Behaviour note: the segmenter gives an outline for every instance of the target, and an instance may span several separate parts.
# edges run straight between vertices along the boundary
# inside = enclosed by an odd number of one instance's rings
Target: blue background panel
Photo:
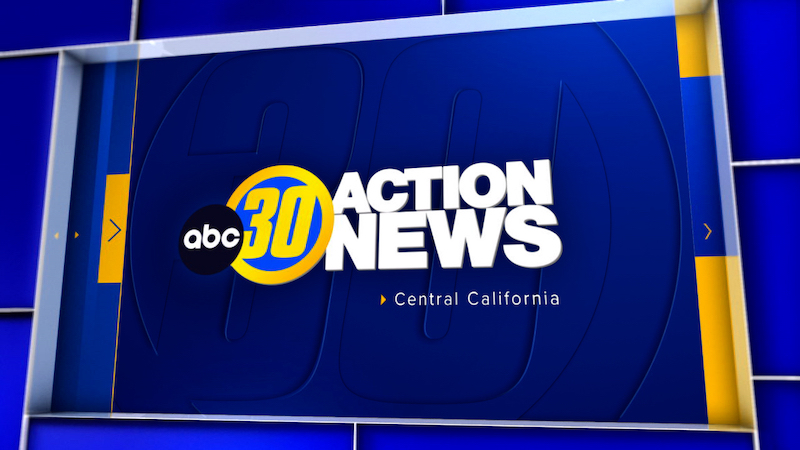
[[[0,307],[33,307],[41,225],[46,178],[48,146],[57,61],[56,56],[44,56],[0,60],[0,146],[3,150],[0,170],[0,250]]]
[[[756,381],[755,386],[759,433],[761,450],[772,450],[796,448],[800,440],[800,393],[800,383],[796,382],[776,381]]]
[[[447,0],[445,3],[445,12],[449,14],[503,9],[514,8],[531,7],[593,2],[600,1],[608,1],[606,0]]]
[[[441,14],[441,4],[439,0],[387,0],[375,1],[353,0],[300,0],[290,1],[224,0],[141,0],[140,7],[138,38],[143,39],[258,30],[398,18]]]
[[[167,95],[159,80],[187,79],[190,73],[158,60],[141,62],[137,117],[164,118],[156,134],[157,120],[138,121],[134,146],[135,193],[131,208],[129,267],[123,288],[115,402],[118,411],[298,415],[503,418],[706,422],[694,278],[674,22],[670,17],[635,21],[467,35],[424,40],[397,40],[215,56],[186,86],[169,80],[175,104],[152,101]],[[206,277],[190,273],[181,262],[174,243],[187,216],[207,204],[224,204],[236,182],[258,167],[292,163],[310,170],[332,189],[346,170],[361,170],[363,180],[380,168],[533,160],[554,157],[555,210],[565,248],[580,248],[592,258],[565,255],[561,264],[540,272],[512,267],[504,255],[491,274],[466,267],[450,288],[463,292],[504,287],[520,293],[532,286],[582,301],[539,312],[456,310],[447,336],[434,345],[421,329],[425,312],[360,301],[404,289],[424,290],[440,275],[424,270],[395,273],[325,273],[319,265],[298,284],[248,287],[252,306],[229,308],[247,282],[228,271]],[[283,145],[262,147],[265,107],[283,102],[295,113],[279,122]],[[221,324],[248,323],[247,338],[229,339]],[[472,122],[450,128],[455,97],[459,119],[473,116]],[[193,71],[204,58],[181,58]],[[532,346],[534,325],[537,340],[554,344]],[[301,306],[280,299],[305,298]],[[619,235],[610,236],[611,216]],[[582,273],[582,283],[573,283],[574,273]],[[633,292],[648,292],[648,303]],[[508,71],[486,71],[505,64]],[[660,205],[644,212],[640,205]],[[369,327],[378,317],[382,328]],[[373,133],[352,133],[368,127]]]
[[[130,0],[27,1],[21,0],[5,0],[0,5],[0,51],[48,47],[127,40],[129,38],[132,4]]]
[[[800,236],[797,232],[800,219],[800,166],[764,166],[758,167],[740,167],[735,170],[740,232],[754,375],[800,375],[800,305],[797,300],[800,289]]]
[[[30,425],[28,448],[32,450],[57,448],[65,450],[118,449],[171,449],[235,449],[240,450],[268,448],[272,450],[291,449],[310,449],[351,450],[353,446],[353,426],[349,424],[293,424],[210,422],[124,420],[32,419]]]
[[[734,160],[751,160],[800,157],[800,59],[798,25],[800,19],[797,0],[729,0],[719,2],[719,8],[732,149]]]
[[[29,314],[1,314],[0,319],[0,449],[16,449],[20,431],[27,367],[28,347],[30,339],[31,319]]]
[[[737,450],[752,449],[752,436],[748,433],[690,432],[658,431],[560,429],[536,428],[490,428],[399,426],[372,426],[360,425],[358,429],[358,450],[392,450],[396,449],[435,450],[454,448],[461,450],[500,448],[506,450],[529,449],[605,449],[622,450],[633,449],[664,450],[680,448],[684,450],[700,449],[707,450]]]

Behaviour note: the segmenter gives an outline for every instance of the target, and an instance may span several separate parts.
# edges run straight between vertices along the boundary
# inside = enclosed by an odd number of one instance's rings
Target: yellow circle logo
[[[276,285],[290,282],[303,276],[317,264],[324,254],[333,230],[333,209],[331,196],[325,185],[311,172],[296,166],[281,165],[264,169],[250,176],[236,188],[226,205],[238,214],[244,226],[243,243],[239,254],[230,266],[245,278],[259,284]]]

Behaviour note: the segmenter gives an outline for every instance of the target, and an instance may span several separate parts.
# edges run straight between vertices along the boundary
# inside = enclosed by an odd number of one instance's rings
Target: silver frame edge
[[[59,55],[51,125],[46,187],[39,252],[39,256],[25,395],[20,449],[25,449],[27,444],[28,414],[51,411],[51,404],[65,256],[76,137],[81,88],[83,65],[62,50]],[[54,237],[59,232],[59,238]]]

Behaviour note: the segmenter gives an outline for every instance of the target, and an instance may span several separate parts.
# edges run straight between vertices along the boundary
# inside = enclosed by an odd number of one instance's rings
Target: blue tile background
[[[78,0],[66,1],[4,0],[0,5],[0,51],[26,49],[127,40],[129,36],[132,4],[131,0]]]
[[[455,448],[465,450],[494,448],[507,450],[528,449],[593,449],[626,450],[630,449],[667,450],[671,449],[736,450],[752,449],[752,436],[748,433],[689,432],[657,431],[552,429],[540,428],[496,428],[492,427],[472,428],[433,426],[376,426],[360,425],[358,431],[359,450],[392,450],[397,449],[434,450]]]
[[[0,148],[2,152],[0,167],[0,243],[0,307],[32,307],[33,305],[45,186],[50,127],[56,74],[57,57],[53,56],[24,58],[0,59]]]
[[[138,37],[144,39],[269,29],[410,17],[441,14],[441,0],[382,0],[376,1],[354,0],[302,0],[280,1],[236,0],[141,0]]]
[[[799,9],[796,0],[719,0],[719,7],[734,159],[800,158],[800,132]],[[0,202],[0,307],[32,307],[56,63],[54,56],[0,60]],[[798,374],[800,313],[796,304],[800,282],[796,281],[799,241],[792,231],[797,228],[800,171],[797,167],[736,169],[736,175],[754,368],[757,374]],[[166,0],[141,0],[138,35],[141,39],[440,14],[439,0],[312,0],[257,2],[253,0],[212,1]],[[95,0],[27,2],[10,0],[0,5],[0,51],[126,40],[130,30],[131,0]],[[160,437],[176,445],[226,446],[238,438],[247,443],[263,425],[223,427],[213,423],[208,433],[170,425],[160,428],[146,421],[123,424],[89,422],[34,421],[34,442],[76,446],[97,439],[126,444],[128,436]],[[16,449],[30,329],[30,315],[4,314],[0,316],[0,383],[0,449]],[[800,382],[756,382],[756,393],[762,449],[795,448],[800,440],[796,425],[800,420]],[[525,440],[519,430],[483,430],[476,435],[433,432],[401,432],[408,429],[372,427],[362,429],[363,447],[383,442],[388,448],[401,442],[416,447],[460,443],[466,447],[487,444],[486,435],[513,446]],[[446,12],[451,13],[577,2],[583,0],[447,0]],[[656,440],[691,447],[690,443],[721,436],[735,446],[746,446],[743,436],[711,433],[659,434]],[[599,432],[564,430],[536,443],[552,442],[559,447]],[[642,432],[611,432],[619,447],[638,441]],[[583,442],[595,448],[605,441],[600,439]]]
[[[779,450],[796,448],[800,440],[800,390],[800,382],[774,381],[757,381],[755,385],[756,399],[761,450]]]
[[[261,449],[281,450],[285,449],[300,450],[308,449],[353,450],[353,425],[319,424],[289,424],[177,421],[119,420],[91,420],[71,419],[67,420],[33,419],[30,424],[28,448],[32,450],[57,448],[64,450],[103,450],[111,448],[122,450],[158,449],[234,449],[238,450]]]
[[[750,160],[800,157],[800,36],[798,25],[800,21],[800,11],[797,0],[719,0],[719,8],[732,149],[734,160]]]
[[[738,167],[735,172],[742,254],[754,375],[800,375],[800,304],[798,300],[800,285],[800,235],[797,231],[800,226],[800,165],[784,166]]]
[[[544,6],[567,4],[595,2],[598,1],[614,1],[612,0],[447,0],[445,3],[445,12],[449,14],[503,9],[514,8]]]
[[[31,325],[31,316],[28,312],[24,314],[0,314],[0,449],[17,449],[20,432],[27,364]]]

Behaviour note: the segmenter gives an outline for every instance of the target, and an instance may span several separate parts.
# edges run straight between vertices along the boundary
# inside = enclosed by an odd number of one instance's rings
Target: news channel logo
[[[181,233],[179,252],[184,264],[193,272],[203,275],[218,273],[229,266],[246,279],[259,284],[272,285],[284,284],[301,277],[315,266],[324,254],[333,229],[333,208],[330,194],[324,184],[311,172],[296,166],[280,165],[266,168],[255,173],[242,182],[234,191],[226,205],[208,205],[195,212],[186,222]]]

